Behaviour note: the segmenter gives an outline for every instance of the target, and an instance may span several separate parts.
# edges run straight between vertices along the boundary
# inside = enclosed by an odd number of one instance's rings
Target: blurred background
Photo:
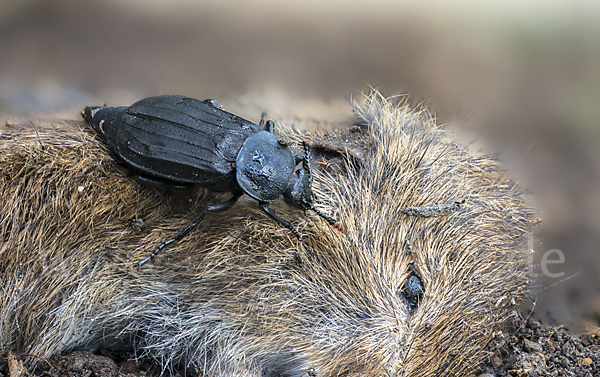
[[[439,122],[456,131],[458,139],[489,152],[498,152],[503,167],[528,195],[528,201],[544,220],[532,246],[535,250],[533,272],[540,275],[532,301],[536,301],[534,316],[546,323],[565,324],[572,332],[582,332],[586,322],[598,326],[600,315],[600,2],[578,0],[544,1],[472,1],[466,0],[402,2],[398,1],[318,0],[195,1],[107,0],[0,0],[0,120],[4,128],[30,121],[43,125],[57,119],[79,119],[79,111],[86,105],[127,105],[149,95],[175,93],[200,98],[216,98],[227,109],[257,122],[263,110],[276,120],[293,124],[314,121],[329,128],[346,127],[352,122],[350,101],[374,85],[385,94],[409,93],[414,104],[424,100],[435,112]],[[565,263],[548,264],[546,272],[539,267],[543,256],[558,261],[563,254]]]

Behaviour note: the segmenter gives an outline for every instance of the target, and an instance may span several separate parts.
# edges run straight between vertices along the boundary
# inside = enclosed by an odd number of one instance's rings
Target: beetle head
[[[288,205],[307,210],[312,210],[334,227],[344,233],[341,227],[335,220],[316,209],[312,201],[312,170],[310,164],[310,148],[306,139],[303,143],[305,154],[302,160],[302,168],[296,171],[290,180],[290,182],[283,194],[284,200]]]
[[[309,171],[305,166],[307,165],[304,159],[303,161],[303,167],[295,172],[291,179],[289,184],[283,194],[284,200],[288,205],[306,210],[314,208],[312,201],[312,176]]]

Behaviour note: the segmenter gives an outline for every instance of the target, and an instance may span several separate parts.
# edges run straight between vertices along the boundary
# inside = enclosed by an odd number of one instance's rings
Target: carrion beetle
[[[264,114],[259,125],[220,109],[216,101],[210,99],[202,101],[178,95],[163,95],[143,99],[128,107],[86,107],[82,114],[86,122],[103,137],[108,146],[134,171],[136,179],[142,184],[161,189],[179,189],[200,186],[212,191],[232,193],[232,197],[227,201],[210,206],[181,232],[158,247],[153,253],[137,265],[142,266],[170,243],[180,240],[198,225],[209,213],[224,211],[232,207],[244,193],[257,200],[261,210],[274,220],[288,229],[302,242],[301,236],[289,223],[270,211],[267,205],[283,195],[285,202],[289,205],[307,210],[312,210],[340,231],[341,227],[331,218],[317,210],[312,203],[312,173],[309,160],[310,152],[308,139],[303,141],[304,157],[295,157],[286,143],[273,133],[274,124],[272,120],[264,121]],[[303,167],[295,169],[301,161]]]

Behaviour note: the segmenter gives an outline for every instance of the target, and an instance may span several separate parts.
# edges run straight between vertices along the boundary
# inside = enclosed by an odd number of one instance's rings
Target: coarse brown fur
[[[228,197],[196,191],[175,195],[139,186],[83,123],[64,129],[0,134],[0,291],[0,355],[11,350],[41,356],[98,345],[115,339],[134,348],[137,355],[154,357],[166,370],[180,361],[206,375],[235,376],[306,376],[315,373],[319,376],[462,376],[471,374],[484,356],[483,348],[525,295],[528,287],[526,244],[533,218],[514,184],[507,180],[493,158],[464,151],[437,128],[425,110],[409,108],[402,100],[384,98],[374,91],[356,111],[370,129],[358,134],[334,134],[335,143],[360,140],[360,153],[325,151],[319,156],[345,162],[315,169],[316,207],[340,220],[344,235],[317,217],[306,218],[302,213],[283,204],[272,208],[295,225],[306,239],[303,243],[259,211],[255,201],[246,197],[229,211],[210,215],[197,229],[138,270],[134,266],[159,244],[186,226],[206,205]],[[402,208],[463,202],[456,211],[428,218],[403,214]],[[425,293],[416,308],[410,308],[402,292],[406,279],[413,274],[421,278]],[[289,128],[278,127],[279,135],[298,142],[302,136]],[[314,133],[315,144],[328,138]]]

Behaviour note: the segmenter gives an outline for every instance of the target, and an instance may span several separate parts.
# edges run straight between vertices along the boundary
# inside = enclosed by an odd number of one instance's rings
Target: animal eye
[[[423,296],[424,288],[422,281],[416,274],[413,274],[408,277],[402,289],[401,294],[408,305],[412,310],[416,309],[419,304],[422,300]]]

